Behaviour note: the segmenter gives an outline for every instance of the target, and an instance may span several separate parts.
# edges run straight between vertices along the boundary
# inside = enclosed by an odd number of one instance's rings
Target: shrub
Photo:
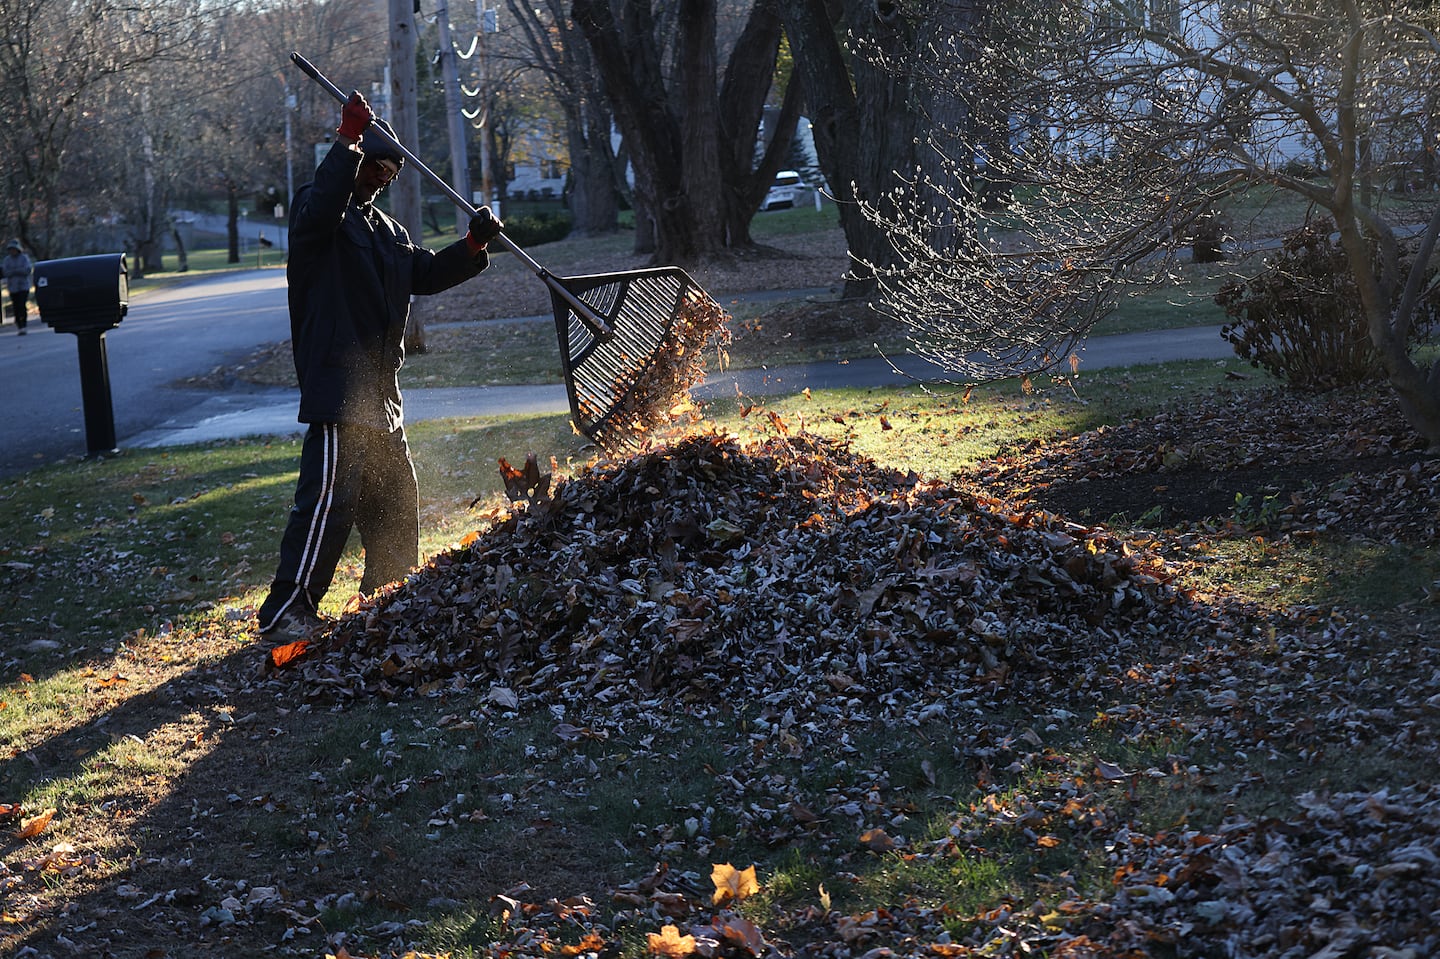
[[[1383,371],[1379,356],[1369,337],[1363,306],[1345,253],[1331,238],[1334,226],[1327,220],[1318,220],[1286,235],[1279,252],[1257,276],[1224,285],[1214,298],[1232,321],[1222,328],[1222,336],[1231,343],[1237,355],[1300,390],[1319,391],[1363,382],[1379,377]],[[1416,337],[1421,335],[1436,323],[1440,300],[1429,283],[1429,291],[1417,308]],[[1395,291],[1396,303],[1402,291]]]
[[[1189,231],[1193,262],[1198,263],[1214,263],[1223,259],[1223,244],[1228,238],[1228,225],[1224,216],[1216,210],[1208,210],[1196,218]]]
[[[518,245],[524,247],[535,246],[564,239],[570,234],[572,226],[572,216],[567,212],[528,214],[511,218],[504,218],[506,235]]]

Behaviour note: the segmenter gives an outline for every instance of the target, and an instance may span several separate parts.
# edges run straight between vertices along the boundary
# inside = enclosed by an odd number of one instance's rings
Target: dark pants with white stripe
[[[418,488],[403,428],[392,432],[360,426],[328,423],[309,425],[303,444],[294,504],[282,538],[278,569],[269,594],[257,615],[261,631],[271,629],[288,610],[315,612],[329,587],[352,528],[358,531],[366,554],[360,591],[366,594],[405,575],[418,561]]]

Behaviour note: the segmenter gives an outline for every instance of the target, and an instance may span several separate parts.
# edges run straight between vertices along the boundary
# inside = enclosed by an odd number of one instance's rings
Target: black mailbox
[[[77,336],[84,415],[89,456],[102,456],[117,452],[105,338],[105,332],[118,326],[128,309],[128,276],[124,254],[117,253],[41,261],[34,266],[35,300],[42,320],[56,332],[71,333]]]
[[[117,326],[128,310],[128,275],[124,255],[116,253],[41,261],[34,266],[35,300],[43,321],[55,331],[75,333],[108,330]]]

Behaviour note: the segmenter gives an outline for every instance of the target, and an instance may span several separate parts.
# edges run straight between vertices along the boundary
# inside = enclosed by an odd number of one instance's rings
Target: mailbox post
[[[42,321],[57,332],[74,334],[77,338],[88,455],[92,457],[115,454],[117,449],[105,338],[106,332],[117,326],[128,310],[128,276],[124,254],[116,253],[42,261],[34,266],[35,298]]]

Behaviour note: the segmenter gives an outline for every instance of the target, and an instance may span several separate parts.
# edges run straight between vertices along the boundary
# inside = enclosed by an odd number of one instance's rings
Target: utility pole
[[[452,173],[452,186],[461,196],[470,197],[465,123],[461,112],[459,71],[456,53],[452,44],[448,11],[448,0],[441,0],[436,12],[439,37],[441,67],[447,122]],[[456,235],[464,235],[468,229],[468,219],[464,211],[455,207]]]
[[[286,176],[286,193],[284,199],[284,209],[287,221],[295,193],[292,134],[292,117],[297,105],[297,96],[287,82],[285,88],[285,128]],[[281,235],[287,238],[283,245],[288,251],[288,227]]]
[[[418,108],[416,66],[415,62],[417,42],[414,14],[415,0],[389,0],[390,25],[389,60],[391,87],[390,114],[388,118],[400,142],[418,153]],[[398,177],[389,187],[392,214],[410,234],[414,242],[419,243],[423,235],[423,221],[421,213],[421,175],[413,171]],[[423,327],[412,312],[405,336],[406,349],[414,353],[423,353],[427,350]]]
[[[400,142],[418,153],[418,110],[416,65],[415,60],[417,45],[413,0],[389,0],[390,22],[389,58],[391,90],[389,119]],[[419,174],[398,177],[389,189],[393,214],[417,241],[421,234],[421,182]]]
[[[501,215],[499,197],[493,170],[490,145],[491,121],[489,108],[490,98],[487,71],[487,33],[498,32],[498,10],[486,8],[486,0],[476,0],[478,40],[477,77],[479,94],[478,121],[475,125],[480,134],[481,158],[481,193],[485,203],[490,204],[497,218]]]

